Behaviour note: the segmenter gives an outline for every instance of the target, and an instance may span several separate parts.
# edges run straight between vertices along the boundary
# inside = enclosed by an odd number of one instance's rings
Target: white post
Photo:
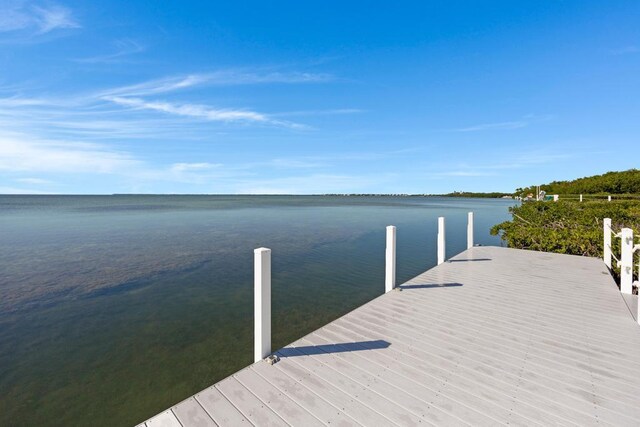
[[[445,257],[445,217],[438,217],[438,224],[437,247],[437,264],[439,265],[445,262]]]
[[[258,362],[268,356],[271,352],[271,250],[267,248],[259,248],[254,250],[254,362]]]
[[[385,271],[385,292],[392,291],[396,285],[396,226],[386,226],[386,232]]]
[[[467,249],[472,248],[474,244],[474,213],[469,211],[468,215],[467,236]]]
[[[611,226],[611,218],[604,218],[604,224],[603,228],[604,234],[604,242],[603,255],[604,253],[603,259],[606,266],[611,269],[612,252],[611,251],[611,233],[612,235]]]
[[[612,199],[610,194],[608,197],[608,201],[611,202],[611,198]]]
[[[580,194],[579,201],[582,202],[583,200],[583,196],[584,195]]]
[[[553,201],[556,202],[559,200],[559,195],[553,195]]]
[[[632,294],[633,260],[633,230],[629,228],[623,228],[621,232],[621,256],[620,260],[621,288],[621,293]]]

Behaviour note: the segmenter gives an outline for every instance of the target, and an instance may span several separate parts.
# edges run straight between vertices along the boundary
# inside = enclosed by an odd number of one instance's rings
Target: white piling
[[[612,233],[611,226],[611,218],[604,218],[604,224],[603,228],[604,234],[604,238],[603,259],[606,266],[611,269],[612,254],[611,249],[611,237]]]
[[[438,217],[438,224],[437,247],[437,265],[444,263],[446,254],[445,239],[445,217]]]
[[[583,196],[584,195],[580,194],[579,199],[580,202],[583,202]]]
[[[387,226],[386,231],[385,272],[385,292],[392,291],[396,285],[396,226]]]
[[[633,249],[634,245],[633,240],[633,230],[629,228],[623,228],[621,231],[621,255],[620,259],[621,293],[632,294],[633,272]]]
[[[257,362],[267,357],[271,352],[271,250],[267,248],[259,248],[254,250],[254,362]]]
[[[474,244],[474,213],[469,211],[468,215],[467,236],[467,249],[472,248]]]
[[[608,197],[608,201],[611,202],[612,198],[610,194]]]

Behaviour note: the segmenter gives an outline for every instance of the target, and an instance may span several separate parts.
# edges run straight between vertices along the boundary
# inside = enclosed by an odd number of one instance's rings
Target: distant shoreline
[[[444,197],[467,198],[512,198],[511,193],[459,193],[437,194],[421,194],[399,193],[341,193],[319,194],[249,194],[215,193],[179,194],[165,193],[115,193],[113,194],[0,194],[3,197],[72,197],[150,197],[167,196],[178,197],[182,196],[186,197],[201,196],[240,197],[253,197],[257,196],[264,197],[280,197],[284,196],[289,197]]]

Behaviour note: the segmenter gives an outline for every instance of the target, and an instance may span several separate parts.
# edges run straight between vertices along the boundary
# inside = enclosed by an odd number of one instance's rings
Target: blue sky
[[[0,1],[0,193],[439,193],[453,191],[511,191],[518,187],[640,166],[640,3],[636,1],[505,1],[321,2],[99,1]]]

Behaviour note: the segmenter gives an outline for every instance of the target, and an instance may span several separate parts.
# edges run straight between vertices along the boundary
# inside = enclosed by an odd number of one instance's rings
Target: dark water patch
[[[174,275],[188,274],[202,268],[212,261],[204,261],[184,268],[161,271],[150,276],[130,281],[107,287],[94,290],[79,296],[79,298],[86,299],[110,296],[132,291],[140,288],[153,285],[155,281],[159,280],[162,276],[167,274]]]

